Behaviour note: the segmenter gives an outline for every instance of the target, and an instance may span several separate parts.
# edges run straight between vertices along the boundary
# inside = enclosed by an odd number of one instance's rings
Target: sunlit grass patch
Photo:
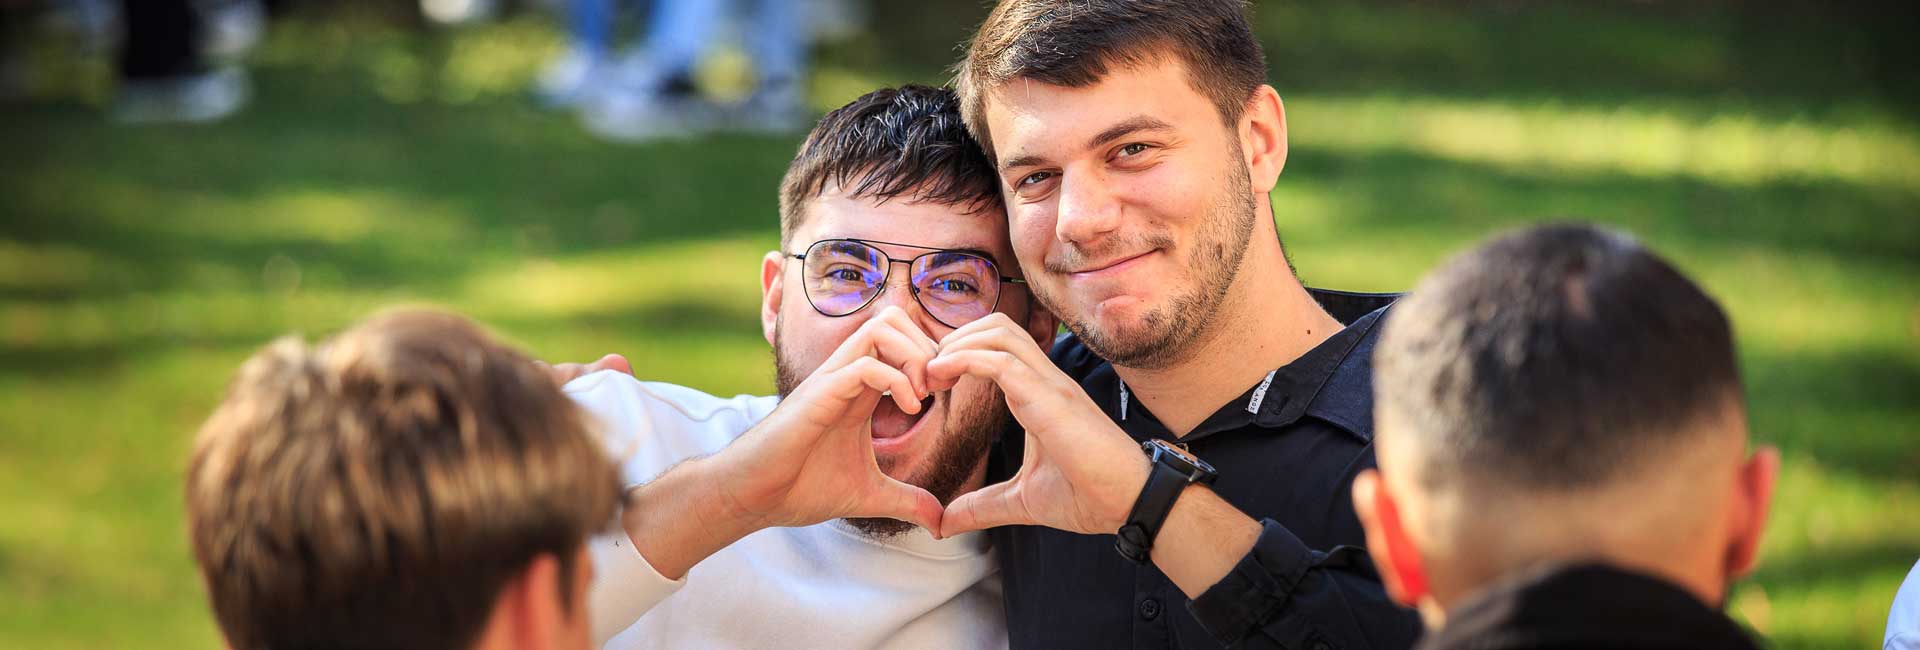
[[[510,318],[570,318],[687,305],[703,305],[740,321],[758,321],[759,260],[778,243],[762,236],[609,251],[585,256],[531,259],[475,275],[466,283],[466,303],[487,313]]]
[[[1748,186],[1787,180],[1828,180],[1899,189],[1920,194],[1920,135],[1909,125],[1875,121],[1852,123],[1766,118],[1738,111],[1701,113],[1653,105],[1602,106],[1395,96],[1347,97],[1301,94],[1288,98],[1291,140],[1301,145],[1346,152],[1401,150],[1466,162],[1493,164],[1515,169],[1544,169],[1562,173],[1620,173],[1643,177],[1681,176],[1713,182]]]

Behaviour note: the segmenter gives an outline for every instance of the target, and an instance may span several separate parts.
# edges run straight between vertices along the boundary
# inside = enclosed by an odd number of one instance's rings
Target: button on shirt
[[[1304,648],[1409,648],[1420,633],[1419,617],[1389,601],[1364,549],[1364,536],[1350,501],[1351,480],[1362,470],[1373,467],[1371,357],[1379,326],[1394,296],[1313,290],[1314,296],[1346,328],[1294,361],[1276,370],[1179,439],[1132,396],[1113,369],[1070,334],[1058,339],[1050,355],[1132,438],[1176,442],[1220,471],[1212,490],[1264,527],[1253,548],[1226,577],[1192,601],[1153,565],[1135,564],[1114,551],[1115,535],[1083,535],[1035,526],[1010,526],[992,530],[1003,568],[1010,639],[1012,648],[1205,648],[1226,646]],[[1022,457],[1023,437],[1010,434],[999,445],[990,470],[993,481],[1011,477]]]

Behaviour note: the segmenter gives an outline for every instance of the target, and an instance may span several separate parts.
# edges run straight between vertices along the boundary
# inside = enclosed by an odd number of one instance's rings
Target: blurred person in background
[[[187,122],[209,122],[223,119],[241,110],[250,98],[251,84],[243,68],[234,61],[257,43],[264,28],[265,9],[257,0],[123,0],[119,17],[126,31],[117,62],[120,82],[112,111],[113,120],[124,123]]]
[[[284,338],[248,359],[231,382],[226,398],[198,433],[186,475],[186,511],[192,548],[224,639],[235,650],[302,648],[583,650],[588,647],[587,589],[594,572],[584,541],[613,522],[620,497],[618,469],[580,411],[533,363],[460,317],[431,311],[401,311],[373,318],[315,346]]]
[[[582,122],[593,133],[616,141],[641,141],[666,137],[682,137],[720,126],[760,132],[784,133],[800,128],[805,121],[804,82],[808,28],[805,10],[810,3],[793,0],[654,0],[642,43],[618,65],[620,69],[607,79],[582,75],[578,83],[603,86],[585,95],[579,86],[569,89],[557,73],[553,89],[542,92],[555,99],[582,100]],[[708,54],[729,20],[737,27],[754,67],[754,85],[748,97],[735,104],[721,107],[701,96],[694,77],[697,64]],[[602,21],[611,13],[600,6],[587,13]],[[587,32],[603,38],[610,30],[603,25]],[[604,64],[581,63],[577,67],[605,68]],[[576,66],[563,59],[558,66]],[[609,0],[582,0],[603,3]]]
[[[1018,323],[1029,347],[1051,339],[1057,323],[1021,286],[993,173],[963,125],[951,91],[911,86],[874,91],[826,115],[802,145],[779,187],[781,250],[767,253],[760,268],[763,333],[773,349],[777,396],[721,398],[673,384],[637,381],[617,357],[590,368],[567,364],[555,368],[557,380],[608,367],[625,372],[593,372],[565,384],[565,391],[637,450],[623,470],[632,490],[622,532],[593,541],[600,574],[593,589],[594,639],[611,647],[1005,648],[1001,579],[984,532],[935,537],[944,504],[984,484],[989,449],[1011,425],[1003,395],[984,379],[935,382],[927,374],[939,341],[984,324]],[[677,595],[646,611],[647,595],[665,587]]]
[[[569,108],[588,101],[609,83],[613,66],[613,40],[622,3],[615,0],[564,0],[560,2],[566,28],[567,46],[561,56],[546,67],[536,79],[535,94],[542,103],[550,107]],[[644,0],[634,0],[629,8],[640,14],[646,13],[652,3]]]
[[[1678,271],[1626,235],[1582,225],[1536,227],[1503,236],[1444,263],[1397,306],[1375,353],[1379,468],[1357,478],[1353,494],[1373,556],[1394,599],[1419,608],[1430,630],[1422,648],[1754,648],[1755,642],[1721,611],[1733,581],[1754,566],[1779,461],[1771,448],[1750,453],[1744,393],[1728,318],[1714,300]]]
[[[1899,589],[1890,610],[1887,626],[1883,642],[1884,650],[1920,650],[1920,563],[1916,563]]]

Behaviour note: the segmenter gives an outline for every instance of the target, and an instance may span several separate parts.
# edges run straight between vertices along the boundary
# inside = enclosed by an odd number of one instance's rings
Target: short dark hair
[[[979,28],[957,68],[955,82],[966,123],[992,161],[995,156],[984,116],[987,94],[1012,79],[1030,79],[1057,86],[1082,87],[1099,82],[1112,68],[1138,65],[1169,54],[1185,64],[1192,87],[1212,100],[1225,125],[1238,122],[1250,98],[1267,79],[1265,53],[1250,27],[1245,0],[1001,0]]]
[[[947,89],[910,84],[899,87],[875,90],[825,115],[807,137],[784,175],[780,192],[781,241],[784,248],[791,233],[806,219],[805,203],[821,194],[830,183],[846,190],[851,197],[900,198],[958,206],[969,213],[1000,209],[997,176],[961,120],[956,95]]]
[[[1729,320],[1714,300],[1677,270],[1625,234],[1577,223],[1529,228],[1503,236],[1447,261],[1394,308],[1375,353],[1376,401],[1380,419],[1406,423],[1405,431],[1382,427],[1381,436],[1411,435],[1422,454],[1414,471],[1429,489],[1470,477],[1500,486],[1572,490],[1602,486],[1673,449],[1702,425],[1716,422],[1744,403]]]
[[[610,526],[620,498],[619,470],[581,412],[531,360],[492,339],[468,320],[446,313],[412,310],[377,317],[315,347],[291,337],[270,345],[240,367],[226,398],[197,435],[186,478],[186,510],[192,546],[220,628],[234,650],[345,648],[464,648],[481,634],[500,591],[536,557],[547,553],[558,559],[561,603],[570,609],[574,561],[587,536]]]

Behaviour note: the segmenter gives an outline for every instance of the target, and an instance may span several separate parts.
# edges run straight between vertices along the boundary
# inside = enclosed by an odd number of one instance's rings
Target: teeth
[[[883,391],[882,396],[883,397],[889,397],[891,396],[891,392],[892,391],[888,390],[887,391]]]

